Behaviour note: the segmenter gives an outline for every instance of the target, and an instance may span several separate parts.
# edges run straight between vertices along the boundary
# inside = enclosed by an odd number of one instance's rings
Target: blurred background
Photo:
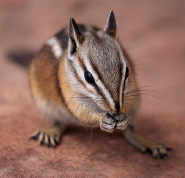
[[[35,153],[29,152],[29,156],[35,159],[36,151],[40,153],[37,143],[27,143],[30,134],[38,128],[47,127],[47,123],[43,122],[43,116],[39,114],[32,100],[29,88],[27,70],[9,60],[8,54],[20,51],[27,51],[31,53],[37,53],[44,43],[54,34],[69,24],[70,17],[73,17],[77,23],[81,23],[94,25],[104,29],[111,9],[115,12],[118,28],[118,36],[121,42],[129,54],[136,68],[137,78],[141,91],[142,97],[141,108],[136,122],[137,130],[142,134],[154,140],[161,140],[165,141],[176,150],[170,156],[168,163],[164,163],[158,162],[158,168],[156,163],[151,161],[144,163],[145,168],[134,165],[138,160],[136,158],[143,160],[146,158],[140,154],[126,142],[124,150],[132,150],[132,152],[123,153],[119,150],[113,155],[112,163],[120,161],[116,171],[112,165],[101,166],[106,164],[110,158],[101,158],[105,160],[102,164],[94,162],[101,167],[96,168],[97,172],[91,173],[91,165],[93,157],[89,151],[89,144],[95,145],[100,135],[108,142],[110,136],[114,140],[118,139],[112,147],[119,147],[118,138],[114,136],[105,135],[98,131],[92,135],[91,143],[88,142],[90,133],[88,130],[85,137],[82,131],[77,131],[77,136],[66,137],[66,143],[71,142],[75,145],[73,150],[78,150],[78,143],[75,144],[75,140],[81,135],[85,147],[84,154],[89,153],[89,169],[85,167],[79,175],[76,170],[75,175],[83,176],[100,175],[102,169],[109,169],[109,173],[102,173],[102,176],[139,175],[149,175],[154,174],[154,176],[180,175],[185,174],[183,167],[185,166],[184,160],[185,156],[181,149],[185,147],[184,139],[185,115],[185,96],[184,92],[185,88],[185,58],[185,2],[180,0],[170,0],[166,1],[162,0],[132,0],[128,1],[118,0],[95,0],[91,1],[81,0],[14,0],[0,0],[0,123],[0,131],[1,135],[0,142],[2,146],[1,152],[7,154],[19,155],[16,151],[21,146],[17,143],[21,136],[23,138],[21,144],[28,144],[27,147],[22,145],[22,153],[27,154],[26,149],[33,149]],[[19,175],[21,170],[15,166],[19,164],[25,176],[31,163],[38,165],[39,160],[29,163],[24,159],[25,162],[28,167],[23,166],[19,161],[10,161],[5,155],[2,165],[4,169],[3,175],[13,175],[13,170]],[[48,159],[47,170],[51,168],[48,162],[56,161],[55,152],[51,161],[46,155],[50,152],[45,151],[42,156]],[[156,168],[148,172],[145,171],[149,162]],[[133,171],[132,173],[128,170],[122,170],[123,165],[130,165]],[[36,174],[29,172],[29,175],[38,175],[39,170],[32,165]],[[46,164],[40,157],[40,166]],[[132,153],[138,155],[130,160]],[[87,161],[87,158],[82,156],[82,161]],[[6,164],[10,164],[14,168],[8,168]],[[70,150],[69,145],[62,149]],[[80,163],[77,167],[81,167],[84,163]],[[178,164],[178,171],[174,168]],[[51,175],[60,175],[55,172]],[[102,155],[99,152],[97,157]],[[57,165],[56,170],[61,166]],[[11,148],[8,152],[6,148]],[[63,153],[57,151],[59,155]],[[66,155],[70,153],[64,151]],[[161,172],[166,169],[166,173]],[[84,173],[89,171],[89,175]],[[108,155],[109,151],[104,153]],[[65,174],[69,175],[70,171]]]

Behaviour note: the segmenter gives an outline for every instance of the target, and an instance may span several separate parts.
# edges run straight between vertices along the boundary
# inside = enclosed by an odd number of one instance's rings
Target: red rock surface
[[[181,177],[185,176],[185,104],[185,69],[185,2],[180,0],[170,0],[166,1],[156,0],[147,1],[143,0],[121,1],[122,0],[90,1],[81,0],[77,1],[46,0],[44,1],[32,0],[0,0],[0,136],[0,177]],[[173,151],[169,152],[169,157],[164,160],[157,160],[152,158],[150,154],[143,155],[122,138],[118,132],[112,134],[108,134],[97,129],[93,130],[72,128],[68,130],[62,139],[62,144],[55,149],[39,146],[37,142],[28,140],[29,136],[36,130],[40,128],[46,128],[49,124],[38,111],[31,98],[28,81],[27,71],[23,68],[8,60],[6,56],[7,52],[24,49],[37,51],[47,39],[69,23],[69,18],[74,17],[77,22],[95,25],[104,28],[110,9],[113,9],[117,18],[119,38],[131,56],[136,66],[138,81],[142,91],[142,100],[141,107],[136,124],[136,130],[141,134],[154,141],[162,141],[173,148]]]

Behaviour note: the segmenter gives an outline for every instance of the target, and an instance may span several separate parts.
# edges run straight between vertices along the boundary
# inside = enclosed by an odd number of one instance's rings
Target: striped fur
[[[46,43],[47,45],[51,46],[51,49],[54,54],[54,56],[57,57],[55,58],[59,60],[59,58],[60,58],[62,54],[62,50],[60,45],[56,37],[53,37],[49,39]]]
[[[59,141],[66,127],[73,124],[94,127],[98,126],[105,131],[111,133],[116,129],[122,130],[126,139],[143,153],[150,150],[155,158],[166,158],[169,148],[162,144],[157,144],[149,141],[143,138],[134,131],[133,127],[133,123],[139,103],[139,93],[135,77],[135,73],[133,65],[128,56],[122,47],[117,37],[117,25],[113,11],[111,11],[109,16],[108,23],[105,29],[101,30],[95,27],[83,25],[77,25],[75,21],[71,17],[69,27],[63,29],[48,40],[39,53],[34,59],[30,67],[29,77],[30,81],[30,85],[33,97],[39,109],[47,115],[53,123],[51,127],[43,131],[38,131],[30,137],[39,140],[39,143],[45,143],[46,147],[50,145],[54,147]]]
[[[32,93],[41,110],[52,115],[52,111],[55,120],[56,119],[63,123],[62,114],[56,115],[54,107],[57,108],[61,108],[61,111],[56,113],[67,113],[70,117],[67,118],[70,120],[74,118],[82,125],[96,126],[101,125],[102,118],[106,116],[108,113],[112,115],[123,113],[128,115],[133,106],[132,102],[126,102],[124,96],[125,89],[129,91],[133,90],[137,87],[131,62],[124,51],[116,36],[117,32],[117,24],[111,25],[111,23],[115,23],[115,19],[111,17],[112,22],[108,22],[107,26],[103,31],[98,28],[81,24],[77,26],[74,20],[71,19],[69,27],[63,29],[48,40],[38,56],[33,61],[30,68],[30,81]],[[94,85],[88,83],[84,76],[85,71],[89,71],[92,75],[95,81]],[[129,78],[125,81],[126,66],[131,72]],[[131,84],[124,88],[126,82]],[[52,81],[49,79],[55,79]]]

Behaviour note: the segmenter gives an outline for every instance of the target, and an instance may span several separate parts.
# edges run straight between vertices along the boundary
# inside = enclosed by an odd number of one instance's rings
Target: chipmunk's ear
[[[116,38],[117,34],[117,26],[115,16],[113,10],[111,10],[109,15],[108,22],[108,23],[105,29],[105,32],[109,35],[114,38]]]
[[[74,19],[72,17],[70,20],[69,31],[69,35],[68,50],[68,58],[72,60],[73,59],[76,57],[77,50],[80,45],[81,44],[82,44],[84,40],[84,36],[81,33]]]

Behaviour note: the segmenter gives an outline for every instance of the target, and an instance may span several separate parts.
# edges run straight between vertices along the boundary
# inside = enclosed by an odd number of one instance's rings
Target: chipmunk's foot
[[[146,146],[147,150],[146,151],[152,152],[153,157],[157,159],[165,159],[168,155],[168,151],[172,149],[171,148],[167,146],[163,143],[153,143],[151,144]]]
[[[57,122],[55,122],[52,126],[45,130],[41,131],[39,130],[34,133],[30,138],[31,139],[38,140],[39,144],[44,144],[48,147],[50,147],[50,146],[54,148],[57,146],[55,145],[59,145],[61,136],[65,130],[66,127]]]
[[[139,149],[142,153],[146,153],[147,151],[152,153],[153,157],[157,159],[157,158],[160,159],[160,158],[163,159],[167,157],[168,155],[168,151],[172,149],[171,148],[167,146],[163,143],[154,143],[145,139],[136,133],[135,132],[132,127],[130,127],[128,126],[124,131],[124,135],[127,140],[133,145]]]
[[[152,153],[153,157],[153,158],[158,159],[165,159],[168,155],[168,151],[172,149],[171,148],[166,146],[164,143],[153,143],[152,142],[148,143],[143,144],[143,147],[145,147],[144,151],[143,149],[142,152],[143,154],[147,152],[147,151]]]

